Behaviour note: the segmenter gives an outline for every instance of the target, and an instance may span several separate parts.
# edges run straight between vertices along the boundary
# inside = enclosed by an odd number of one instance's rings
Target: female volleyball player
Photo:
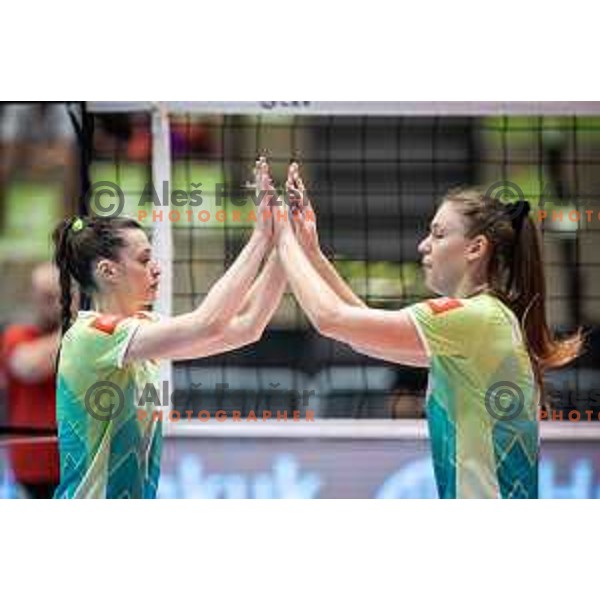
[[[74,218],[63,223],[55,230],[56,262],[60,270],[64,336],[61,347],[57,381],[57,415],[61,470],[61,480],[55,498],[154,498],[157,490],[161,450],[161,422],[151,417],[157,407],[150,401],[139,404],[149,383],[159,391],[157,359],[191,359],[222,353],[257,341],[276,309],[286,286],[285,277],[274,249],[260,276],[255,280],[265,254],[273,248],[273,230],[269,195],[265,195],[258,212],[257,225],[248,243],[227,272],[212,288],[202,304],[193,312],[161,321],[144,309],[155,300],[160,276],[160,266],[152,259],[150,242],[137,221],[124,218]],[[94,311],[80,313],[71,325],[71,280],[92,297]],[[273,191],[266,161],[257,163],[257,182],[262,189]]]
[[[546,320],[544,275],[538,235],[525,201],[507,206],[474,190],[449,192],[439,208],[427,236],[419,246],[428,287],[442,297],[397,311],[371,310],[350,289],[320,251],[315,222],[304,207],[304,220],[291,222],[277,222],[278,252],[294,293],[315,327],[324,335],[346,343],[365,354],[393,362],[431,369],[427,411],[437,487],[441,498],[536,498],[538,493],[537,469],[539,452],[537,404],[545,369],[564,365],[576,357],[581,347],[581,335],[560,342],[553,339]],[[304,194],[304,187],[297,173],[287,186]]]

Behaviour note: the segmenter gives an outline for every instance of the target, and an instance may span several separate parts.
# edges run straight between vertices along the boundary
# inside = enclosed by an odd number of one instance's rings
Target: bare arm
[[[296,237],[306,256],[314,268],[323,280],[340,299],[348,305],[360,308],[368,308],[364,302],[350,287],[322,252],[319,241],[316,214],[311,204],[303,181],[300,175],[299,164],[291,165],[288,173],[287,188],[289,194],[293,193],[302,203],[297,205],[302,215],[301,219],[295,221]],[[401,348],[392,353],[391,349],[382,353],[379,349],[351,342],[351,347],[358,352],[378,359],[391,360],[405,364],[411,364],[410,357],[407,357]]]
[[[60,332],[54,332],[34,341],[18,345],[10,355],[7,366],[10,373],[16,378],[25,383],[38,383],[50,377],[55,371],[57,355],[60,343]]]
[[[340,299],[348,305],[359,308],[368,309],[368,305],[357,295],[354,292],[322,252],[320,248],[315,251],[306,254],[315,269],[325,282]],[[383,352],[377,348],[359,344],[356,342],[349,342],[349,345],[357,352],[377,359],[395,362],[413,366],[424,366],[422,365],[412,365],[412,361],[402,348],[399,348],[394,351],[390,349]]]
[[[339,274],[323,253],[320,246],[317,224],[317,217],[309,199],[303,180],[300,176],[299,165],[295,163],[289,166],[288,177],[286,184],[290,197],[295,197],[298,203],[296,208],[301,215],[301,219],[295,219],[295,232],[299,243],[312,265],[327,285],[348,305],[366,308],[366,304],[350,287]]]
[[[237,349],[256,342],[259,340],[278,307],[287,285],[287,280],[279,260],[278,254],[273,250],[264,269],[249,291],[239,312],[226,327],[221,336],[205,344],[201,356],[196,353],[191,357],[184,349],[170,358],[176,360],[183,360],[206,357]]]
[[[264,256],[270,245],[269,237],[256,229],[247,245],[226,273],[211,289],[204,301],[195,311],[166,320],[160,323],[140,327],[134,336],[126,353],[125,362],[143,359],[177,358],[183,354],[188,358],[205,355],[207,345],[213,344],[222,338],[229,323],[240,308],[258,272]]]
[[[249,292],[240,312],[232,321],[225,333],[225,338],[235,342],[239,338],[247,340],[249,344],[259,340],[266,327],[271,320],[279,305],[287,286],[287,278],[280,262],[278,253],[274,250],[271,254],[268,261],[261,274]]]
[[[320,248],[317,250],[306,254],[312,265],[323,280],[331,289],[335,293],[348,305],[363,308],[368,308],[365,303],[350,287],[322,252]]]
[[[316,247],[309,244],[303,247],[307,257],[312,265],[323,280],[340,299],[348,305],[360,308],[368,308],[367,304],[354,292],[323,253],[317,242]],[[384,355],[375,348],[357,344],[358,343],[350,343],[351,347],[357,352],[374,358],[391,361],[395,358],[394,362],[399,362],[403,364],[410,364],[410,362],[403,354],[400,349],[393,358],[389,353]],[[311,227],[310,221],[306,220],[299,224],[299,227]],[[300,243],[302,239],[300,233],[299,239]]]
[[[293,291],[300,304],[315,327],[321,334],[351,345],[358,350],[385,360],[415,366],[428,366],[429,362],[425,349],[414,325],[407,311],[386,311],[350,305],[335,293],[306,257],[294,235],[289,225],[280,230],[278,244],[282,263]]]
[[[225,342],[225,337],[231,322],[247,300],[249,292],[266,253],[271,247],[273,236],[273,222],[270,204],[274,193],[270,178],[268,164],[261,159],[257,163],[256,176],[257,188],[269,192],[264,195],[258,211],[256,228],[246,246],[222,278],[214,285],[201,305],[193,312],[170,319],[158,324],[149,325],[138,329],[127,350],[125,361],[153,358],[186,359],[205,356],[224,351],[229,347]]]

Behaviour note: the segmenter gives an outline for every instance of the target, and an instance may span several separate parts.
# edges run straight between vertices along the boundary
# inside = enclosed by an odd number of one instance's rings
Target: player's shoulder
[[[78,316],[77,321],[81,327],[106,334],[111,335],[122,326],[138,324],[140,322],[157,322],[159,318],[158,314],[148,311],[139,311],[130,316],[122,316],[91,311],[81,311]]]
[[[443,315],[451,313],[463,312],[468,309],[467,302],[463,299],[448,297],[443,297],[427,300],[423,304],[423,308],[427,310],[432,315]]]
[[[123,317],[94,311],[80,311],[75,321],[71,327],[67,332],[66,337],[68,339],[81,336],[110,336],[114,334],[117,329],[125,320]]]
[[[86,339],[109,339],[119,337],[115,335],[123,329],[128,329],[139,321],[147,317],[136,316],[126,317],[93,311],[80,311],[75,321],[65,335],[65,342]]]
[[[80,311],[75,321],[66,333],[63,341],[68,344],[77,342],[82,344],[86,341],[106,341],[117,340],[130,333],[132,328],[136,328],[142,324],[158,322],[160,319],[156,312],[140,311],[128,317],[92,311]]]
[[[497,300],[488,294],[482,294],[469,298],[443,297],[423,301],[420,306],[422,311],[425,311],[430,317],[437,317],[441,319],[472,319],[484,318],[497,310]]]

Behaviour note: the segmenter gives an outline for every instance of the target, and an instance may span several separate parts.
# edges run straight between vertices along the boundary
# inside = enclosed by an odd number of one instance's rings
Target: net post
[[[166,189],[170,195],[171,166],[170,125],[168,112],[164,103],[157,102],[153,104],[151,111],[152,155],[152,177],[154,189],[160,194],[162,190]],[[163,219],[154,224],[152,242],[154,255],[160,265],[172,265],[173,255],[172,225],[167,212],[163,214]],[[158,300],[155,308],[160,315],[167,318],[172,315],[172,268],[163,268],[161,274],[161,281]],[[172,362],[168,360],[162,360],[160,370],[160,392],[163,411],[169,414],[172,409],[172,394],[173,390],[172,371]],[[162,396],[167,391],[167,397]],[[170,421],[167,416],[166,423]]]

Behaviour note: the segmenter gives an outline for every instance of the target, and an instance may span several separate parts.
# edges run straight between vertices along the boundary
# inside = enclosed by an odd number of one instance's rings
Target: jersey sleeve
[[[135,317],[123,319],[119,319],[115,317],[101,315],[91,319],[86,325],[82,333],[81,358],[84,362],[93,367],[97,373],[105,373],[124,368],[124,358],[130,343],[137,330],[142,325],[143,320]]]
[[[463,357],[473,354],[474,348],[481,339],[483,329],[479,311],[473,309],[473,305],[466,300],[450,298],[441,298],[413,305],[407,309],[420,335],[429,356],[440,356]]]

